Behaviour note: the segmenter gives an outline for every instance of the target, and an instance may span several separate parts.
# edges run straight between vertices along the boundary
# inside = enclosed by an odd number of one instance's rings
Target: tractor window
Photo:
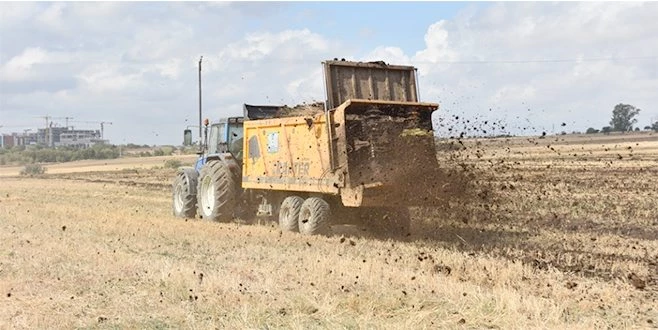
[[[243,123],[235,123],[233,124],[229,124],[228,132],[229,132],[228,136],[229,144],[229,151],[232,155],[238,159],[242,159],[243,143]]]
[[[208,139],[208,153],[211,154],[222,152],[226,148],[221,146],[225,145],[225,124],[218,124],[216,125],[212,125],[210,131]]]
[[[234,124],[229,124],[229,129],[228,127],[229,132],[228,139],[229,145],[233,142],[243,137],[243,124],[241,123],[236,123]]]

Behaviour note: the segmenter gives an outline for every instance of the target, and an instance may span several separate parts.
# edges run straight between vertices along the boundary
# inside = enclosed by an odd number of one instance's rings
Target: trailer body
[[[419,173],[419,168],[430,166],[436,163],[436,159],[431,124],[431,113],[438,108],[437,104],[427,103],[369,100],[348,100],[336,108],[317,115],[245,121],[244,126],[242,188],[249,189],[276,190],[339,195],[343,205],[351,207],[368,206],[414,205],[427,200],[422,198],[423,192],[416,192],[405,178],[410,174]]]

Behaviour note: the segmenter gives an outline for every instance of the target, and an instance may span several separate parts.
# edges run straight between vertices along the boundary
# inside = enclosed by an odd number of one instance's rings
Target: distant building
[[[12,148],[16,146],[23,146],[27,145],[36,144],[37,139],[37,135],[33,133],[31,134],[11,133],[9,134],[2,134],[0,137],[0,148]]]
[[[99,130],[67,130],[59,134],[57,143],[56,141],[54,146],[63,146],[70,147],[87,148],[92,146],[96,144],[101,144],[105,142],[101,139]]]
[[[101,138],[100,130],[77,130],[66,127],[49,127],[48,129],[42,128],[37,129],[37,133],[18,133],[2,134],[0,137],[0,148],[11,148],[15,146],[24,146],[37,144],[52,147],[64,147],[87,148],[97,144],[103,144],[107,142]]]
[[[39,128],[37,131],[37,143],[43,145],[51,147],[57,146],[60,141],[60,137],[62,133],[70,131],[68,127],[60,127],[56,126],[52,127],[46,128]]]
[[[5,148],[11,148],[18,145],[22,145],[20,139],[17,134],[18,133],[13,133],[11,134],[2,134],[2,136],[0,139],[0,147]]]

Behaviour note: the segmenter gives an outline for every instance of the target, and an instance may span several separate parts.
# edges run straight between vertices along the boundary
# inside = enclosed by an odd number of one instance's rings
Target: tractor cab
[[[220,120],[218,123],[211,125],[210,132],[208,137],[207,146],[208,157],[215,155],[230,152],[234,158],[241,160],[242,154],[243,123],[244,119],[241,117],[230,117]]]
[[[208,160],[219,159],[224,159],[229,154],[240,164],[242,163],[243,139],[243,123],[244,119],[241,117],[230,117],[222,119],[218,122],[210,125],[210,131],[206,133],[206,153],[201,155],[197,161],[195,167],[198,173]]]

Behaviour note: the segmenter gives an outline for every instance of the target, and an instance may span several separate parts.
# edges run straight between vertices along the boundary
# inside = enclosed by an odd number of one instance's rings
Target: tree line
[[[147,145],[141,145],[129,144],[125,146],[120,146],[105,144],[99,144],[85,149],[67,147],[49,148],[41,146],[15,146],[11,148],[0,148],[0,165],[21,165],[43,163],[65,162],[81,160],[96,159],[114,159],[123,156],[141,157],[160,156],[167,156],[172,155],[175,151],[186,154],[195,153],[195,149],[187,148],[182,148],[178,149],[172,146],[164,146],[152,149]],[[132,151],[130,155],[126,155],[127,149]]]
[[[636,116],[640,113],[641,109],[637,108],[633,105],[620,103],[615,106],[612,113],[612,117],[609,123],[610,126],[603,126],[600,130],[591,127],[587,129],[586,133],[589,134],[600,133],[621,132],[640,131],[640,126],[634,127],[637,122]],[[654,121],[650,125],[644,126],[644,130],[653,130],[658,132],[658,121]]]

